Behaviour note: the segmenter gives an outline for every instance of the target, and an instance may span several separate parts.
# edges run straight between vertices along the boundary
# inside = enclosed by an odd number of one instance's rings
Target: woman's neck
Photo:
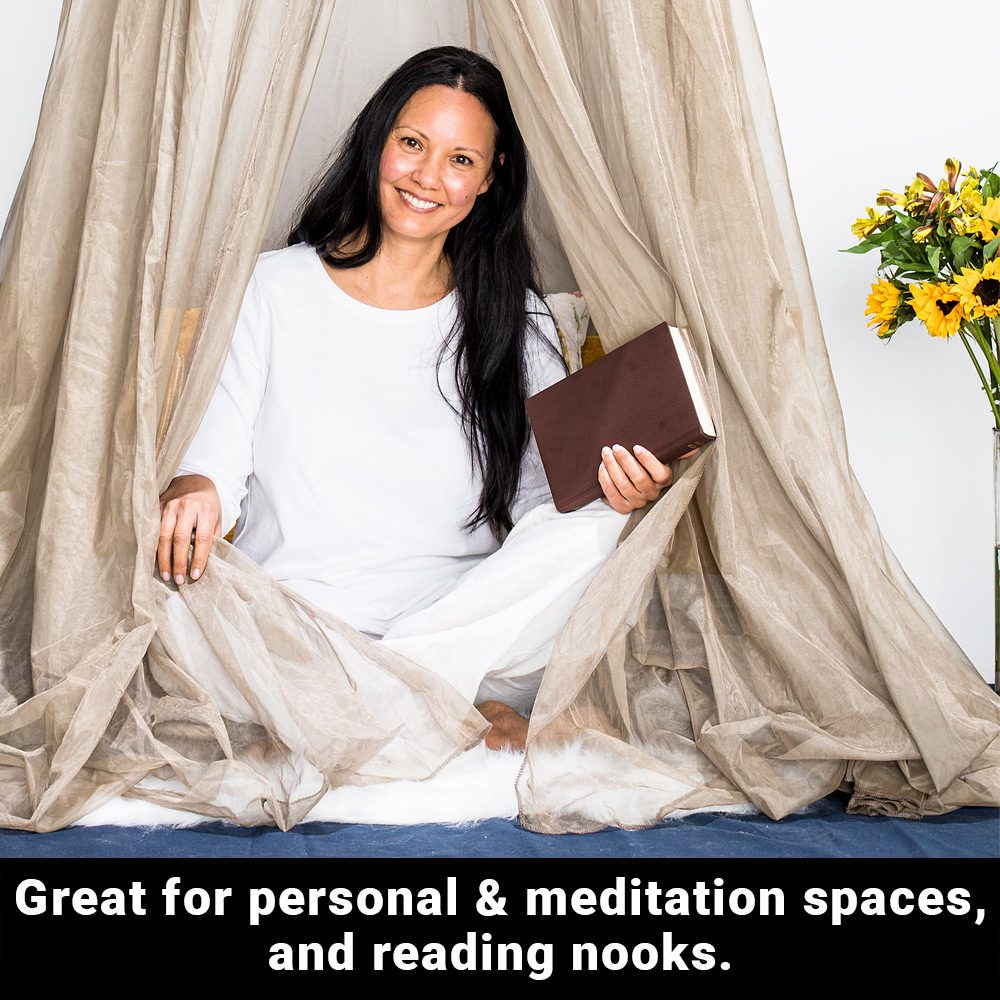
[[[447,259],[443,252],[444,238],[432,242],[401,240],[387,232],[378,253],[370,262],[351,269],[335,269],[326,265],[327,272],[337,285],[353,297],[365,303],[379,308],[400,310],[422,308],[441,300],[451,289],[451,270]],[[354,249],[349,244],[345,249]]]

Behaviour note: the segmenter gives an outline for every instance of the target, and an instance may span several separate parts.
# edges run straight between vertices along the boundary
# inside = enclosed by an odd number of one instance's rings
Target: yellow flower
[[[946,181],[948,188],[951,192],[955,192],[955,186],[961,170],[961,162],[954,158],[948,158],[945,162]]]
[[[970,235],[977,235],[985,244],[993,239],[996,234],[996,229],[988,222],[977,216],[973,216],[967,220],[967,224],[966,233]]]
[[[995,225],[1000,226],[1000,197],[991,197],[985,203],[980,213],[982,217]]]
[[[967,230],[966,221],[964,217],[960,216],[952,216],[947,220],[947,224],[956,235],[966,234]]]
[[[931,225],[923,225],[913,230],[912,237],[914,243],[920,243],[925,242],[934,231],[936,227]]]
[[[931,186],[929,190],[924,180],[918,176],[906,189],[904,196],[904,208],[912,214],[924,214],[935,188]]]
[[[864,239],[874,231],[878,226],[886,224],[894,219],[893,212],[887,212],[883,214],[877,213],[873,208],[866,208],[867,217],[859,217],[851,227],[851,232],[860,239]]]
[[[900,294],[898,288],[890,282],[884,280],[880,280],[871,286],[872,294],[868,296],[865,314],[873,318],[866,324],[870,327],[878,326],[876,332],[879,337],[884,337],[892,333],[895,320],[895,315],[899,302]]]
[[[987,243],[997,235],[996,228],[978,216],[973,215],[971,216],[958,216],[959,220],[964,224],[958,233],[978,237],[983,243]]]
[[[971,215],[980,213],[983,207],[983,200],[981,192],[979,191],[975,180],[971,178],[963,184],[960,193],[960,202],[962,210]]]
[[[894,192],[888,189],[883,189],[878,192],[876,199],[876,205],[890,206],[897,204],[902,205],[905,199],[905,195]]]
[[[942,213],[954,213],[960,211],[960,200],[958,196],[954,194],[946,194],[941,200],[939,208]]]
[[[955,277],[954,286],[959,292],[963,309],[969,317],[975,319],[1000,316],[1000,259],[995,258],[984,266],[981,271],[970,267],[962,268],[960,276]]]
[[[910,302],[918,319],[925,323],[931,336],[947,338],[957,332],[965,316],[959,291],[951,284],[944,282],[927,282],[910,286]]]

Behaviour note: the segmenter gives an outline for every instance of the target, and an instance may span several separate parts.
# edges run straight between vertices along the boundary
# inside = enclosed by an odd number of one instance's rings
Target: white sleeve
[[[226,361],[221,376],[202,421],[175,475],[200,474],[212,479],[220,496],[224,534],[238,521],[242,502],[247,493],[247,480],[253,470],[253,430],[263,398],[268,367],[270,314],[265,305],[256,278],[252,277],[245,293]]]
[[[525,345],[525,358],[529,397],[565,377],[567,373],[555,324],[541,299],[530,293],[528,300],[528,326]],[[512,519],[515,525],[526,512],[552,499],[533,433],[531,433],[522,461],[518,492],[511,509]]]

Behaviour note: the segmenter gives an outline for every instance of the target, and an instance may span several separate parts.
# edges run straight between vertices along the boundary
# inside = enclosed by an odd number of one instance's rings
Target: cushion
[[[563,355],[570,373],[577,371],[582,367],[582,351],[587,335],[590,319],[589,307],[580,291],[552,293],[544,296],[544,300],[555,320]]]

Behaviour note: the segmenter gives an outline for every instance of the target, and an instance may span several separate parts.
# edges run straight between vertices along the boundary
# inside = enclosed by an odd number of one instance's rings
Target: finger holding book
[[[654,454],[640,445],[635,445],[632,453],[617,443],[613,448],[606,447],[602,448],[602,462],[598,469],[598,480],[605,495],[603,499],[618,513],[628,513],[658,499],[663,490],[669,488],[673,478],[672,469],[658,460]],[[687,458],[697,454],[700,449],[695,448],[681,457]]]
[[[672,471],[650,455],[643,456],[647,461],[642,465],[634,455],[617,443],[613,448],[606,447],[602,448],[602,462],[599,472],[599,481],[611,506],[622,514],[640,508],[657,499],[663,489],[667,487],[672,479]],[[642,455],[642,451],[637,451],[635,455]]]

